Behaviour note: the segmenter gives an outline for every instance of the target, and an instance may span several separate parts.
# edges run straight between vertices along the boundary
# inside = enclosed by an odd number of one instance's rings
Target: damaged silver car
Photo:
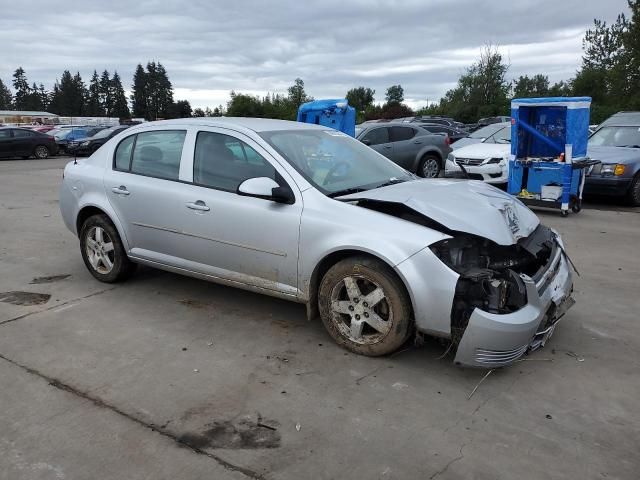
[[[457,364],[491,368],[510,364],[525,353],[544,344],[573,300],[571,267],[559,234],[541,224],[535,215],[519,201],[483,182],[419,179],[356,140],[326,127],[267,119],[200,118],[153,122],[129,128],[109,141],[88,159],[67,164],[60,192],[60,208],[67,227],[79,237],[82,257],[90,273],[104,283],[124,280],[141,264],[305,303],[310,317],[320,317],[335,342],[356,353],[373,356],[393,353],[413,334],[436,336],[451,341]]]

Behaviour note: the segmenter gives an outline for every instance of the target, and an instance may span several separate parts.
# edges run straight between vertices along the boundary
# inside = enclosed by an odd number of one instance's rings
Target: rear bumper
[[[625,195],[629,188],[632,180],[631,178],[610,176],[612,177],[604,177],[598,176],[596,177],[586,177],[585,182],[584,191],[583,193],[587,195],[591,194],[596,195],[619,196]]]
[[[571,271],[562,251],[558,249],[549,269],[537,282],[525,275],[520,275],[526,285],[528,304],[516,312],[504,315],[488,313],[477,308],[473,311],[458,347],[454,363],[466,366],[485,368],[492,368],[509,365],[526,353],[542,346],[554,331],[557,322],[574,302],[571,297],[573,283]]]

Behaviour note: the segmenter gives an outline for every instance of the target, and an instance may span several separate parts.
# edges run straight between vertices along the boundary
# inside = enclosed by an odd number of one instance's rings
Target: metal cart
[[[582,194],[585,178],[585,169],[598,162],[589,160],[586,156],[591,97],[550,97],[548,98],[514,99],[511,106],[512,121],[511,142],[511,155],[509,166],[508,192],[516,196],[527,205],[559,209],[564,217],[568,215],[569,209],[576,213],[581,210]]]

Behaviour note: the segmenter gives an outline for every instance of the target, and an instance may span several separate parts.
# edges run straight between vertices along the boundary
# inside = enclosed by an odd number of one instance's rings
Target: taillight
[[[450,138],[448,134],[446,135],[445,136],[445,144],[448,146],[452,145],[450,144],[452,143]]]

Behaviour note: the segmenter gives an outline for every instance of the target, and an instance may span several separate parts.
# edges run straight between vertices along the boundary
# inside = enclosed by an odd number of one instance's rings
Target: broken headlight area
[[[557,246],[554,233],[547,227],[540,225],[530,236],[513,245],[499,245],[487,239],[467,234],[457,234],[453,237],[434,244],[430,248],[442,262],[460,275],[456,286],[451,315],[452,341],[457,344],[460,340],[475,307],[493,314],[506,314],[515,312],[527,304],[526,288],[520,274],[525,274],[535,280],[544,273]]]

